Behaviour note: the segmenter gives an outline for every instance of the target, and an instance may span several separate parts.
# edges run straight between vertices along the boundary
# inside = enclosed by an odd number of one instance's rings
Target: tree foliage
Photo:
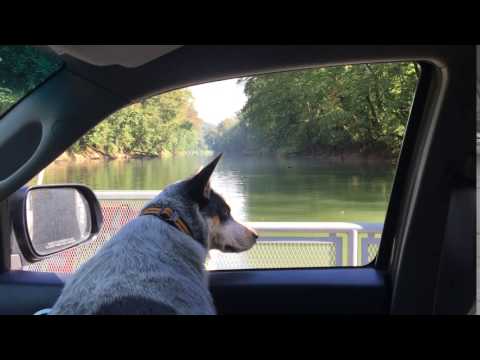
[[[113,114],[89,132],[74,146],[73,151],[81,152],[89,148],[114,158],[119,154],[125,154],[142,157],[146,156],[153,157],[161,156],[165,152],[175,154],[179,152],[192,152],[204,148],[202,137],[202,121],[198,116],[193,106],[192,96],[189,90],[183,89],[156,96],[131,105]]]
[[[215,127],[206,130],[205,135],[205,143],[212,149],[233,153],[243,153],[248,146],[246,142],[247,139],[245,126],[246,122],[242,121],[237,117],[232,117],[225,119]]]
[[[412,63],[392,63],[390,64],[372,64],[341,66],[301,71],[295,71],[251,77],[240,80],[244,83],[247,103],[238,115],[238,121],[228,126],[222,123],[206,140],[215,151],[271,152],[304,153],[312,154],[323,153],[337,153],[345,151],[373,152],[394,156],[398,154],[402,141],[419,72],[417,65]]]
[[[7,110],[29,92],[35,88],[61,67],[61,61],[51,55],[31,46],[17,45],[0,46],[0,115]]]

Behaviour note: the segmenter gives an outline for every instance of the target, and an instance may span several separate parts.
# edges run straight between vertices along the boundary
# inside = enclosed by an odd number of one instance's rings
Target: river
[[[265,157],[241,157],[223,156],[212,179],[212,187],[224,196],[231,207],[233,215],[240,221],[333,221],[383,223],[394,174],[393,166],[359,164],[353,165],[328,163],[309,158],[284,159]],[[210,159],[202,156],[183,156],[174,158],[146,160],[126,160],[52,163],[46,170],[43,183],[79,183],[87,185],[96,190],[158,190],[171,183],[192,175]]]

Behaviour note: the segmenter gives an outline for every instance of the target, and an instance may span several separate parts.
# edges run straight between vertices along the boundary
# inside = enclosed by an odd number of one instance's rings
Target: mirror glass
[[[28,233],[33,249],[40,255],[45,255],[52,254],[82,242],[89,238],[92,231],[91,216],[90,209],[88,203],[84,197],[76,188],[44,188],[32,189],[28,192],[26,202],[26,218]]]

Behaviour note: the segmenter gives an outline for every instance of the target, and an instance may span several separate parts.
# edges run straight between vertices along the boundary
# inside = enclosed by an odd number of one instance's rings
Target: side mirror
[[[103,223],[103,218],[99,202],[92,190],[84,185],[50,185],[34,186],[27,189],[23,188],[16,192],[11,199],[11,216],[15,235],[22,254],[30,262],[35,262],[54,254],[94,239],[98,234]]]

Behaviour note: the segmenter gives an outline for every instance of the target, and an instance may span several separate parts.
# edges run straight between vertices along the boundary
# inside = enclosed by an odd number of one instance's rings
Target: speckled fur
[[[67,283],[61,295],[52,310],[51,314],[94,314],[111,313],[108,307],[115,308],[125,298],[144,299],[143,303],[154,303],[171,308],[177,314],[215,314],[215,308],[209,291],[204,265],[207,254],[209,229],[207,222],[196,203],[189,199],[185,180],[169,186],[151,202],[146,206],[155,205],[174,208],[186,222],[195,236],[195,240],[168,224],[152,216],[140,216],[131,221],[118,232],[96,255],[80,267]],[[126,313],[144,314],[155,313],[155,307],[150,306],[144,308],[126,309]],[[142,306],[141,300],[137,306]]]

